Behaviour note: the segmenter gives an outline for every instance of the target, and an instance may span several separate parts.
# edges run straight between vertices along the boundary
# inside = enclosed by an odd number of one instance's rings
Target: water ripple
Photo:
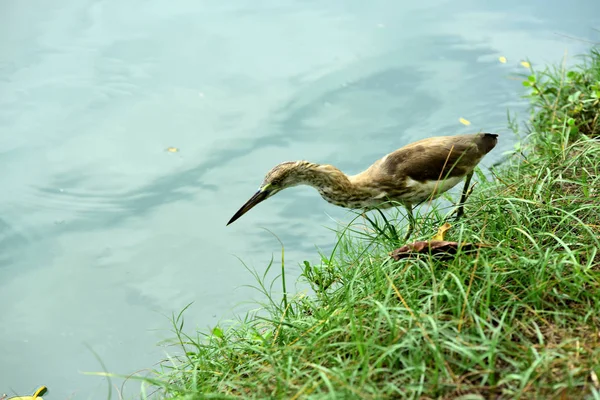
[[[35,239],[36,235],[36,230],[29,226],[14,221],[10,221],[4,218],[0,218],[0,268],[13,264],[19,256],[19,252]],[[22,232],[27,232],[26,234]]]

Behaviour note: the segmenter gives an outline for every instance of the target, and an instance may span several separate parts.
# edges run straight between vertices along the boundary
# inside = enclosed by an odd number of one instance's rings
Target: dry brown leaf
[[[417,241],[403,246],[389,253],[392,258],[397,261],[401,259],[410,257],[419,254],[425,254],[438,255],[443,257],[456,254],[459,249],[463,252],[470,252],[482,247],[491,247],[490,245],[479,243],[461,243],[448,241],[434,240],[428,241]]]

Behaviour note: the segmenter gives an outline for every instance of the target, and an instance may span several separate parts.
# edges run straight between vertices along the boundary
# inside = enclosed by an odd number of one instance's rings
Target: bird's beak
[[[238,219],[255,206],[264,200],[269,196],[269,192],[266,187],[265,187],[255,193],[232,217],[227,224],[228,225],[232,223]]]

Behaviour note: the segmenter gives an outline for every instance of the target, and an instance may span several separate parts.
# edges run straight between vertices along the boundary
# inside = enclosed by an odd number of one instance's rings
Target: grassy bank
[[[451,258],[438,259],[426,254],[394,261],[387,254],[399,246],[387,222],[379,216],[377,229],[361,217],[342,229],[333,255],[324,255],[320,265],[305,265],[301,278],[315,293],[281,296],[281,279],[273,293],[265,282],[266,304],[261,317],[251,316],[227,329],[215,326],[212,332],[184,335],[181,314],[174,322],[186,355],[163,363],[152,382],[159,387],[158,397],[189,399],[212,398],[339,398],[343,399],[420,398],[496,398],[600,398],[600,76],[600,54],[594,51],[577,67],[567,71],[559,67],[540,72],[532,71],[523,83],[531,89],[532,113],[527,123],[528,131],[516,152],[494,171],[488,181],[482,174],[467,204],[467,216],[447,232],[445,240],[489,244],[472,253],[460,252]],[[428,239],[435,233],[448,209],[423,207],[416,238]],[[387,217],[402,230],[402,215]]]

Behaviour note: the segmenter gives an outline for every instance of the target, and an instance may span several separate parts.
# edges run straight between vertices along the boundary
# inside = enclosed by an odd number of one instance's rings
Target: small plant
[[[598,111],[600,104],[600,52],[593,48],[588,56],[584,57],[582,64],[567,72],[564,68],[553,67],[537,73],[532,67],[530,73],[523,82],[524,86],[532,88],[529,96],[532,102],[532,118],[530,122],[531,131],[550,135],[566,135],[570,141],[575,141],[582,135],[592,138],[600,137],[600,119]]]

